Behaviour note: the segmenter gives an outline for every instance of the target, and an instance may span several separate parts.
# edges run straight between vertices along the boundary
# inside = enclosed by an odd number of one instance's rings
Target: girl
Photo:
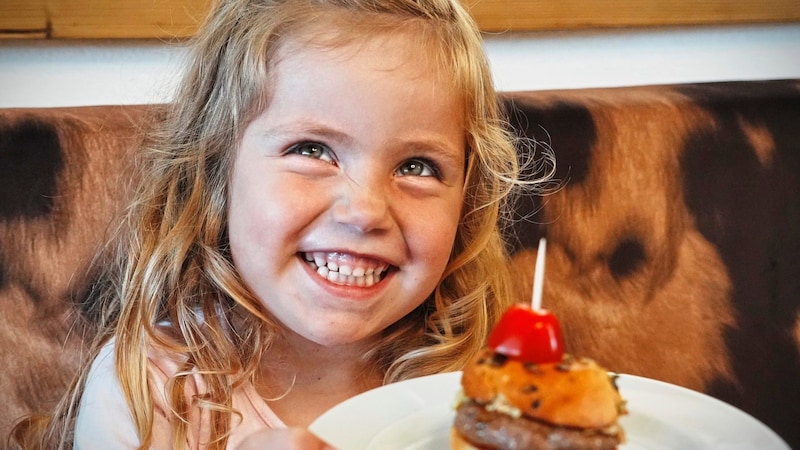
[[[47,426],[32,419],[15,431],[20,445],[27,446],[94,448],[241,448],[252,443],[264,448],[317,447],[322,444],[303,429],[329,407],[368,389],[408,378],[460,369],[483,344],[486,332],[512,299],[499,225],[500,209],[518,178],[516,150],[504,129],[478,31],[458,0],[230,0],[219,2],[195,40],[191,62],[177,98],[146,151],[139,187],[126,222],[128,231],[99,301],[107,318],[95,358]]]

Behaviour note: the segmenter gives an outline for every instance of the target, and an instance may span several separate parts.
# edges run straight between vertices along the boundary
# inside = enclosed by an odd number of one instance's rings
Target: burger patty
[[[501,449],[506,450],[538,449],[545,450],[615,450],[620,441],[618,437],[596,429],[582,429],[554,426],[539,421],[522,418],[516,419],[506,414],[487,410],[476,402],[466,401],[460,405],[457,411],[454,426],[461,436],[475,446],[487,450]]]

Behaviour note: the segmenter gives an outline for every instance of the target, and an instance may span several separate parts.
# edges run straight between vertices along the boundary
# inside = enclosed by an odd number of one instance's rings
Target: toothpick
[[[541,309],[542,300],[543,282],[545,261],[546,243],[546,238],[541,238],[539,242],[536,264],[535,268],[532,298],[532,307],[535,311]]]

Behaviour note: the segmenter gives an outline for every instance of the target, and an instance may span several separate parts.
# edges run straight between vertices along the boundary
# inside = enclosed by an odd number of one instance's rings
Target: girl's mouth
[[[365,258],[337,252],[302,252],[302,257],[314,270],[318,275],[332,283],[346,286],[371,287],[383,279],[389,268],[388,264],[373,259]]]

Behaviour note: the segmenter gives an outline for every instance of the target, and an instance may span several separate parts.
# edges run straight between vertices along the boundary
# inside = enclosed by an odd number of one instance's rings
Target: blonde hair
[[[195,407],[207,408],[211,418],[210,448],[225,448],[233,412],[232,390],[254,376],[261,359],[280,331],[239,278],[231,262],[227,241],[226,218],[229,174],[236,145],[245,126],[268,105],[272,58],[286,39],[304,39],[317,23],[329,24],[339,40],[357,39],[377,33],[405,32],[417,37],[464,96],[467,149],[465,199],[452,253],[440,284],[421,306],[386,330],[378,345],[364,357],[365,366],[381,372],[386,383],[423,375],[459,370],[482,345],[490,327],[512,299],[500,213],[518,181],[519,165],[513,139],[506,130],[477,27],[457,0],[232,0],[219,2],[194,40],[192,58],[176,98],[144,149],[141,181],[126,221],[126,241],[120,243],[119,258],[101,304],[107,305],[108,329],[100,338],[116,337],[116,368],[144,449],[151,443],[154,408],[147,377],[147,347],[159,346],[186,360],[168,387],[169,407],[183,420],[175,420],[175,446],[181,446],[188,434],[188,411]],[[57,411],[64,424],[59,434],[55,420],[44,440],[70,446],[69,423],[74,417],[83,381],[79,378]],[[186,399],[184,385],[191,371],[201,374],[208,388],[202,399]],[[18,432],[20,443],[28,438]],[[164,333],[158,325],[169,324]]]

